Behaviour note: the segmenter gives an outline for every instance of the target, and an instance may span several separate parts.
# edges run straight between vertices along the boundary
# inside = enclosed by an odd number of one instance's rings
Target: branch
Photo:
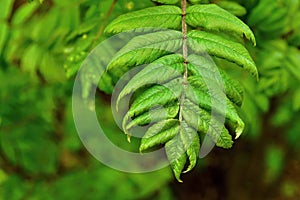
[[[92,47],[93,48],[95,47],[99,38],[101,37],[104,30],[105,26],[106,25],[108,20],[111,15],[116,4],[118,0],[113,0],[113,1],[106,15],[106,16],[103,21],[99,29],[95,38],[94,37],[94,41]]]

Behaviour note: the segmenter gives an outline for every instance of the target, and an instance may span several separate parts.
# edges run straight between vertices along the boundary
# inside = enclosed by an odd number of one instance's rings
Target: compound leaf
[[[185,17],[187,25],[201,28],[202,30],[188,30],[186,35],[180,31],[183,16],[181,9],[175,6],[159,6],[138,11],[123,15],[116,19],[106,28],[106,32],[111,33],[133,30],[132,34],[138,32],[123,48],[117,52],[106,68],[108,73],[112,71],[115,77],[120,77],[131,68],[140,65],[147,64],[144,68],[132,76],[119,93],[116,104],[117,110],[120,106],[122,99],[130,94],[135,94],[130,97],[130,108],[124,115],[122,126],[125,133],[129,136],[134,127],[139,126],[146,128],[146,132],[141,140],[140,151],[146,151],[161,145],[165,145],[165,150],[176,178],[181,183],[180,174],[191,170],[195,167],[200,148],[200,136],[206,135],[214,143],[219,147],[228,148],[232,147],[233,143],[230,132],[234,132],[237,139],[244,129],[244,123],[238,114],[236,106],[242,106],[243,96],[243,90],[239,83],[230,78],[226,73],[218,68],[211,56],[218,57],[237,64],[253,75],[257,77],[258,73],[255,64],[246,48],[241,44],[227,37],[229,32],[232,36],[244,36],[255,44],[254,35],[248,26],[230,12],[240,15],[245,14],[246,10],[237,4],[223,1],[219,6],[212,4],[205,4],[188,6]],[[153,1],[166,4],[177,4],[180,0],[153,0]],[[158,30],[154,28],[169,28],[175,30]],[[188,49],[188,55],[183,56],[184,48]],[[189,1],[193,3],[200,3],[195,1]],[[187,39],[186,47],[184,40]],[[225,11],[223,7],[231,12]]]

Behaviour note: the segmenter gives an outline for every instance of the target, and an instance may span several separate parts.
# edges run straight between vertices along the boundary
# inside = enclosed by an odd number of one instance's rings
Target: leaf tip
[[[113,32],[111,28],[111,24],[110,24],[102,31],[106,34],[112,34],[112,32]]]
[[[238,120],[236,130],[235,128],[235,132],[236,136],[235,139],[238,139],[242,133],[245,127],[245,125],[243,121],[242,120]]]
[[[139,151],[142,155],[143,153],[143,151],[147,149],[146,148],[144,144],[142,142],[139,148]]]
[[[238,139],[242,133],[244,129],[244,126],[239,126],[236,130],[236,135],[235,139]]]
[[[192,168],[190,166],[189,168],[182,172],[182,173],[186,173],[192,170]]]
[[[180,183],[184,183],[183,182],[180,177],[180,175],[178,176],[176,176],[176,180]]]
[[[253,44],[253,46],[256,46],[256,40],[253,34],[251,37],[251,40]]]
[[[131,135],[127,134],[127,140],[130,144],[131,142]]]
[[[139,152],[142,156],[143,155],[143,151],[140,149],[139,148]]]
[[[144,153],[143,151],[145,150],[142,146],[142,144],[139,148],[139,152],[142,156]]]

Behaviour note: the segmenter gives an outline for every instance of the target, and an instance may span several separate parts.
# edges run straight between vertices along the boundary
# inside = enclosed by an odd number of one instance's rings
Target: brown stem
[[[186,9],[187,5],[186,0],[181,0],[182,14],[182,24],[183,42],[182,49],[184,61],[184,65],[183,84],[183,90],[182,92],[180,106],[179,121],[183,121],[182,112],[184,105],[185,95],[185,91],[187,86],[187,82],[188,64],[188,58],[187,39],[187,31],[186,16]]]
[[[93,43],[92,48],[94,48],[97,43],[98,40],[101,36],[104,30],[106,23],[111,15],[116,4],[118,0],[113,0],[113,1],[107,13],[105,18],[102,23],[98,31]]]

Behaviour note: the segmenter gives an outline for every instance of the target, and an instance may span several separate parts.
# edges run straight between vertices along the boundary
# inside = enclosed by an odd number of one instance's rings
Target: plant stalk
[[[115,5],[116,5],[118,0],[113,0],[111,5],[107,13],[105,18],[104,19],[101,26],[100,27],[95,37],[94,41],[92,45],[92,49],[96,46],[99,39],[103,33],[103,32],[108,20],[112,13],[114,9]]]
[[[184,66],[183,83],[183,88],[180,101],[180,102],[179,121],[182,122],[183,120],[182,112],[183,110],[185,98],[185,93],[187,85],[188,64],[188,57],[187,38],[187,31],[186,16],[186,12],[187,4],[186,0],[181,0],[182,16],[182,25],[183,41],[182,50],[184,61]]]

